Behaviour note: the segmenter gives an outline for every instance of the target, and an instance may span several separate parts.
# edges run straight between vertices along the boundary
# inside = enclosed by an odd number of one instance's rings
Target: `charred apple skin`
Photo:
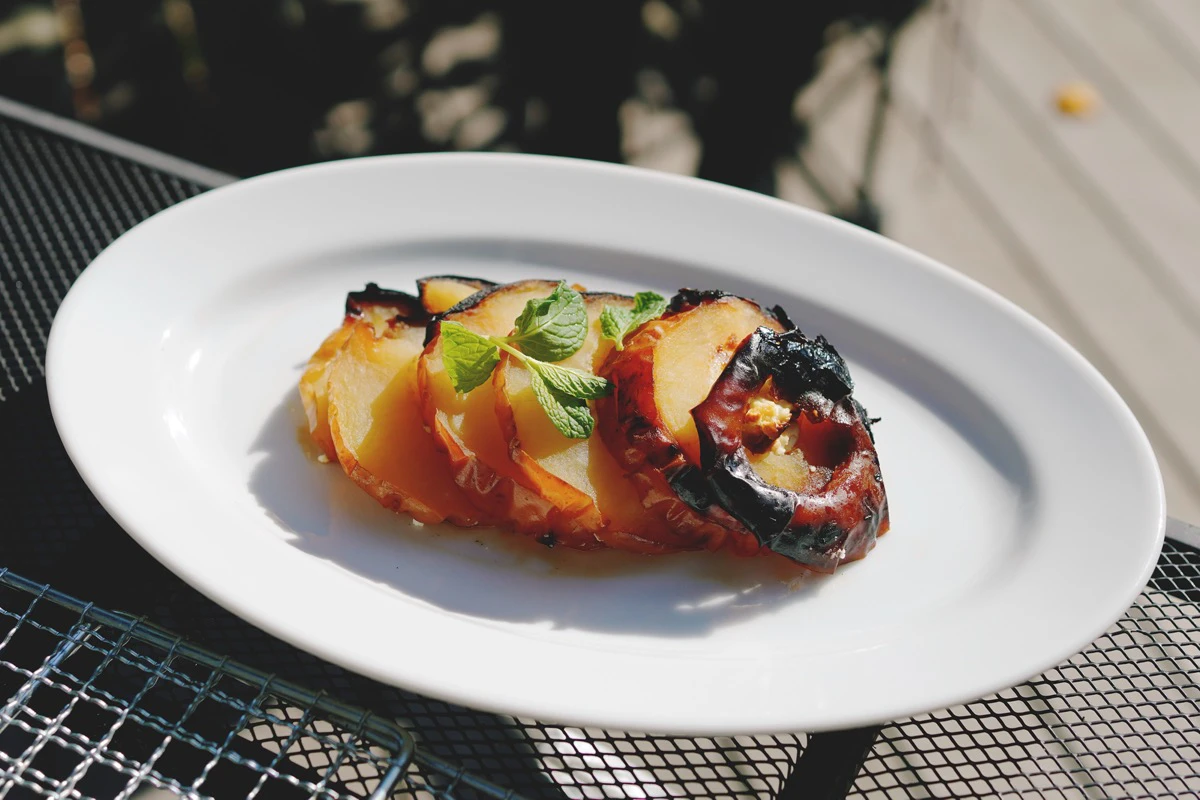
[[[417,284],[420,301],[426,312],[432,316],[442,314],[465,299],[482,290],[494,288],[498,285],[490,280],[454,275],[439,275],[418,279]]]
[[[717,380],[707,398],[693,410],[701,449],[700,474],[709,491],[706,501],[714,501],[738,521],[765,547],[819,572],[832,572],[839,564],[863,557],[888,528],[888,504],[867,415],[851,395],[853,387],[844,359],[821,336],[812,339],[795,330],[781,333],[760,327],[742,345]],[[790,403],[803,431],[799,444],[812,461],[829,469],[829,476],[799,491],[767,483],[751,465],[745,441],[744,421],[748,403],[770,378],[777,394]]]
[[[423,322],[427,315],[418,298],[404,292],[383,288],[374,283],[368,283],[362,291],[348,292],[345,303],[345,316],[349,319],[366,319],[375,323],[385,322],[395,318],[415,322]]]
[[[612,353],[598,372],[613,383],[612,394],[595,402],[598,433],[636,487],[644,506],[664,525],[652,540],[629,539],[621,548],[648,553],[666,553],[693,550],[715,550],[726,547],[741,555],[753,555],[761,549],[758,541],[736,518],[710,499],[708,484],[698,475],[699,455],[694,433],[673,430],[656,388],[656,364],[677,360],[663,355],[664,344],[673,337],[691,338],[682,326],[687,324],[722,333],[718,341],[697,344],[695,357],[698,367],[706,364],[717,370],[706,377],[698,373],[695,401],[703,400],[716,376],[746,335],[759,326],[782,330],[788,323],[775,314],[748,300],[721,292],[703,292],[683,288],[672,300],[664,316],[644,325],[626,341],[624,349]],[[712,316],[699,323],[699,315]]]
[[[450,307],[432,315],[426,330],[425,344],[430,344],[440,332],[440,323],[443,319],[467,312],[484,302],[489,297],[499,291],[506,291],[515,284],[498,284],[490,282],[482,282],[486,284],[479,289],[463,298]],[[529,283],[529,281],[520,281],[519,283]]]
[[[779,305],[767,307],[747,298],[743,298],[721,290],[700,290],[686,287],[680,289],[671,299],[668,305],[667,314],[672,315],[695,308],[710,302],[718,301],[724,298],[732,298],[755,305],[782,330],[790,330],[796,327],[785,310]]]

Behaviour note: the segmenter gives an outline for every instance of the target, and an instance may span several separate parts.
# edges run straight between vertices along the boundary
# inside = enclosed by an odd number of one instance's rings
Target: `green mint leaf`
[[[486,337],[476,334],[457,322],[442,322],[440,326],[443,362],[452,384],[457,392],[468,393],[486,381],[492,373],[499,360],[499,351],[496,345]]]
[[[633,328],[638,327],[660,316],[666,311],[667,305],[666,299],[654,292],[640,292],[635,295],[635,303],[633,311]]]
[[[626,334],[630,329],[633,317],[633,311],[626,309],[619,308],[612,306],[605,306],[600,317],[602,338],[613,340],[616,344],[617,349],[623,349],[623,340]]]
[[[589,438],[594,428],[594,422],[586,401],[562,393],[548,385],[536,370],[531,370],[530,375],[531,385],[536,398],[557,430],[567,438],[584,439]]]
[[[603,310],[601,316],[601,331],[603,337],[614,341],[616,350],[623,350],[625,338],[646,323],[661,316],[665,312],[667,305],[665,298],[653,292],[640,292],[635,295],[633,310],[607,306]]]
[[[580,349],[587,337],[588,321],[586,309],[582,296],[562,281],[548,297],[537,300],[530,300],[515,322],[515,333],[505,340],[516,345],[527,355],[542,361],[553,362],[565,359]]]
[[[608,395],[611,391],[612,385],[608,380],[580,370],[530,359],[524,361],[532,372],[536,373],[552,388],[558,392],[577,399],[585,400],[594,399]]]

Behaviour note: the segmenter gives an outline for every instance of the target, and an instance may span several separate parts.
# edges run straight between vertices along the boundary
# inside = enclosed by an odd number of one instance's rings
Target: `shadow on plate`
[[[739,558],[726,553],[692,553],[658,557],[603,551],[583,553],[562,548],[549,549],[527,538],[487,528],[464,529],[446,525],[426,526],[384,509],[347,479],[336,464],[320,464],[308,436],[298,395],[288,392],[268,417],[251,451],[263,457],[252,473],[249,487],[263,509],[280,526],[290,544],[349,573],[394,590],[413,601],[451,612],[482,619],[533,624],[536,629],[571,629],[644,636],[689,638],[812,598],[830,580],[775,558]]]

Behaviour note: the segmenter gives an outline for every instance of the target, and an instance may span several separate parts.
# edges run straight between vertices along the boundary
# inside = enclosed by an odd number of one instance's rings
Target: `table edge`
[[[0,95],[0,114],[32,126],[172,175],[208,188],[213,188],[239,180],[235,176],[205,167],[149,147],[107,133],[87,125]]]

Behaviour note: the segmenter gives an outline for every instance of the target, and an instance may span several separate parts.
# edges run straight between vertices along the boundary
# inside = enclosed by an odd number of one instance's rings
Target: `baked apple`
[[[781,332],[789,323],[782,314],[764,309],[755,302],[724,293],[684,290],[675,296],[663,317],[645,324],[628,339],[623,350],[613,350],[598,373],[613,383],[612,395],[596,401],[597,430],[613,456],[627,473],[647,509],[664,524],[656,551],[731,548],[740,553],[751,554],[759,550],[758,542],[737,519],[708,499],[708,485],[699,477],[700,455],[696,427],[690,411],[703,401],[743,340],[760,326]]]

